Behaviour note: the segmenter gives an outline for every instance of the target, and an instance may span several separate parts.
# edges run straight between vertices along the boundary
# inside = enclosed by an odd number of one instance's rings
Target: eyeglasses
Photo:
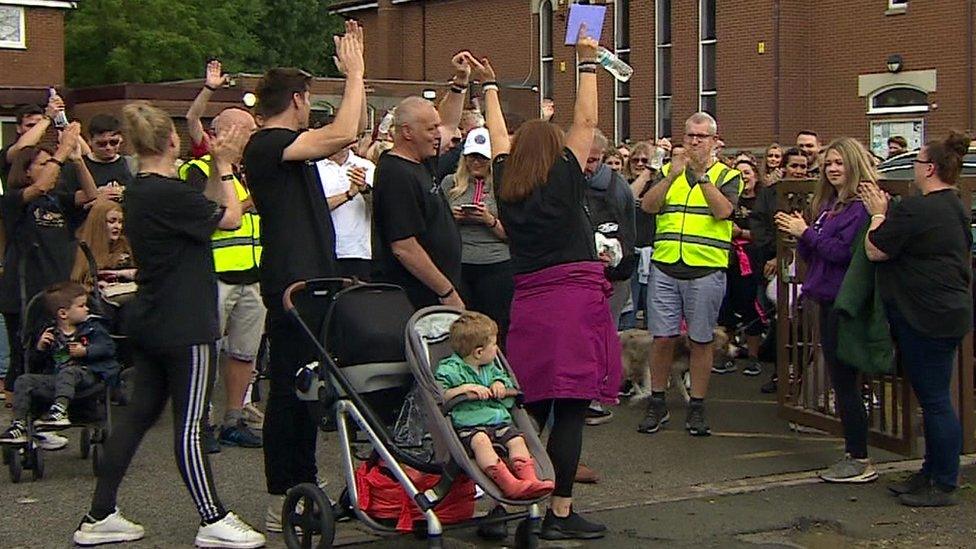
[[[693,141],[696,139],[701,140],[705,140],[709,138],[714,137],[714,134],[689,133],[684,134],[688,139]]]
[[[633,157],[635,158],[631,158],[631,162],[636,163],[640,163],[647,164],[649,161],[649,159],[645,157]]]
[[[121,142],[121,138],[114,138],[106,140],[97,140],[93,142],[94,146],[103,148],[104,147],[115,147],[119,146]]]
[[[935,164],[931,161],[927,160],[923,160],[916,158],[912,160],[914,161],[913,162],[917,164]]]

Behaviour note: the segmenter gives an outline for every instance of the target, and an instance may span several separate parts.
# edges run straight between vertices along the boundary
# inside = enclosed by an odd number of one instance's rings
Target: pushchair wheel
[[[33,445],[29,451],[30,459],[30,467],[32,471],[32,480],[37,481],[42,479],[44,474],[44,466],[43,449]]]
[[[92,435],[92,430],[86,426],[81,432],[79,442],[79,447],[80,451],[79,454],[81,459],[87,459],[89,456],[91,451]]]
[[[16,483],[20,482],[23,466],[21,453],[23,450],[19,448],[7,448],[4,453],[8,458],[8,465],[10,478],[12,483]]]
[[[326,549],[332,547],[335,534],[335,521],[332,509],[332,505],[323,491],[313,483],[304,483],[291,488],[286,495],[282,510],[282,531],[285,543],[289,549],[308,548]],[[315,543],[315,536],[319,537],[318,543]]]
[[[332,507],[334,516],[336,522],[340,522],[353,519],[355,515],[351,504],[349,492],[347,488],[343,488],[337,501]]]
[[[526,518],[518,523],[515,535],[515,549],[536,549],[539,545],[539,538],[541,531],[541,519]]]
[[[4,466],[8,466],[12,458],[10,457],[14,454],[14,449],[8,446],[4,446],[2,453],[2,462]]]

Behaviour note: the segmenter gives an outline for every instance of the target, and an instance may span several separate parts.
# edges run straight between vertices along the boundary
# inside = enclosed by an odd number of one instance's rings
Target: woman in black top
[[[7,237],[4,259],[5,268],[0,279],[0,310],[3,314],[10,346],[10,360],[5,387],[13,391],[15,380],[23,371],[23,348],[20,342],[21,309],[25,305],[20,294],[27,300],[51,284],[67,280],[70,275],[76,248],[75,237],[70,228],[69,218],[75,207],[75,194],[58,185],[60,171],[66,163],[75,164],[82,188],[88,200],[93,200],[97,194],[93,178],[85,166],[80,147],[80,124],[72,123],[62,133],[57,151],[39,145],[22,148],[13,159],[5,193],[0,198],[0,211]]]
[[[914,164],[915,185],[922,191],[920,195],[907,197],[889,206],[888,197],[873,184],[862,184],[860,192],[872,219],[865,243],[868,258],[879,263],[877,278],[902,366],[922,407],[926,450],[922,469],[906,481],[890,487],[899,497],[902,504],[910,506],[942,506],[954,504],[959,472],[959,456],[962,446],[962,428],[953,406],[950,386],[957,350],[962,337],[972,329],[972,308],[970,252],[972,244],[969,209],[960,198],[956,186],[970,141],[967,136],[953,132],[945,141],[930,141],[919,152]]]
[[[474,65],[484,91],[501,220],[508,234],[515,277],[515,287],[506,352],[524,393],[527,410],[542,427],[550,416],[554,417],[547,448],[555,469],[555,488],[541,529],[543,539],[590,539],[604,536],[605,527],[582,518],[572,510],[572,487],[580,456],[585,414],[590,401],[616,402],[621,370],[616,324],[609,310],[610,286],[596,253],[593,233],[584,204],[587,185],[582,168],[589,154],[597,124],[596,43],[581,31],[576,49],[580,75],[573,122],[568,133],[541,119],[522,124],[511,142],[500,105],[494,71],[486,59]]]
[[[207,455],[201,448],[202,421],[210,399],[216,365],[216,341],[218,337],[217,292],[210,238],[216,229],[233,229],[240,225],[241,208],[233,186],[231,165],[240,159],[247,135],[237,126],[212,142],[211,151],[214,158],[214,188],[219,182],[221,206],[177,178],[175,163],[181,142],[168,115],[146,103],[133,103],[123,108],[127,140],[139,155],[139,174],[125,192],[124,206],[127,232],[138,268],[138,292],[130,307],[129,326],[133,341],[136,378],[133,398],[108,438],[90,510],[74,533],[74,541],[81,546],[141,539],[144,528],[124,518],[116,508],[117,490],[142,438],[158,418],[168,399],[172,399],[174,418],[174,443],[177,465],[202,519],[195,544],[208,547],[261,547],[265,538],[223,507],[216,494]]]
[[[647,294],[649,265],[655,229],[655,215],[644,211],[639,206],[640,201],[656,180],[658,169],[651,167],[651,162],[655,154],[656,146],[649,142],[637,142],[632,149],[627,171],[631,176],[629,181],[632,193],[636,201],[635,216],[636,238],[635,246],[638,259],[637,266],[631,280],[632,311],[624,314],[620,323],[621,330],[635,328],[637,312],[643,310],[645,322],[649,298]]]

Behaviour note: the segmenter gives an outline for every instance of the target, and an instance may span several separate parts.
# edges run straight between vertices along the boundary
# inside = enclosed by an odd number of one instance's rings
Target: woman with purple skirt
[[[585,415],[591,400],[615,404],[620,383],[621,367],[619,340],[609,307],[611,288],[604,275],[604,266],[597,254],[585,204],[585,183],[583,172],[597,123],[597,42],[581,33],[576,48],[579,61],[579,81],[572,125],[567,133],[543,120],[528,121],[519,128],[511,142],[500,105],[494,71],[486,58],[474,66],[477,78],[483,82],[500,216],[508,234],[513,265],[516,275],[506,353],[524,392],[526,408],[542,428],[553,417],[547,448],[555,470],[555,488],[542,527],[542,539],[593,539],[602,537],[607,529],[576,514],[572,507],[572,488],[580,456]]]

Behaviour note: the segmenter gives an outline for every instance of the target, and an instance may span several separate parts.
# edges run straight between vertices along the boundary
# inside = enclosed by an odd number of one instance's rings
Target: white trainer
[[[145,534],[144,527],[121,516],[123,515],[117,510],[104,519],[97,521],[87,515],[82,520],[73,536],[74,543],[80,546],[93,546],[102,544],[135,541],[143,538]]]
[[[55,451],[63,449],[68,445],[69,439],[66,437],[53,432],[38,432],[33,435],[38,446],[44,450],[49,451]]]
[[[262,547],[266,544],[265,536],[254,529],[233,513],[229,512],[223,519],[214,523],[200,526],[195,539],[195,547],[206,548],[223,548],[252,549]]]

